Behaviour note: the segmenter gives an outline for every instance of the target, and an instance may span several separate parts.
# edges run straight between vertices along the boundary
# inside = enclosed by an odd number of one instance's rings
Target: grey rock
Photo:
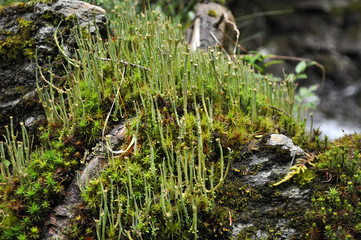
[[[269,139],[267,143],[267,145],[280,147],[283,150],[289,151],[291,157],[298,156],[304,156],[305,154],[305,152],[298,146],[294,145],[293,141],[289,138],[286,136],[282,134],[271,134]]]
[[[257,148],[263,150],[253,152],[245,155],[240,159],[236,159],[232,164],[233,170],[228,177],[235,183],[241,183],[241,186],[237,185],[240,190],[246,192],[237,197],[246,205],[240,210],[238,218],[233,221],[232,230],[232,237],[235,239],[302,239],[304,219],[301,218],[310,206],[310,199],[312,195],[312,190],[307,188],[302,188],[296,183],[289,181],[275,187],[273,184],[278,181],[290,171],[290,163],[294,156],[304,156],[304,151],[293,143],[291,139],[284,135],[280,134],[271,134],[265,143],[258,143]]]
[[[58,15],[62,15],[66,17],[72,16],[76,16],[78,22],[81,27],[90,27],[90,32],[96,32],[96,27],[94,24],[94,19],[97,26],[103,28],[99,31],[104,31],[104,28],[106,20],[105,16],[106,12],[103,8],[82,1],[74,0],[60,0],[50,5],[45,5],[43,6],[39,4],[37,10],[40,14],[42,14],[48,11],[56,13]]]

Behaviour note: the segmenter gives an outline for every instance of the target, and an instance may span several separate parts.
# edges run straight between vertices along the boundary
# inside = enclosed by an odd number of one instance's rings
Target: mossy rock
[[[37,86],[37,80],[36,73],[38,64],[44,74],[48,77],[47,71],[51,68],[54,74],[54,82],[61,85],[66,72],[64,68],[66,61],[55,40],[54,34],[57,30],[57,37],[59,40],[59,45],[64,44],[65,53],[71,55],[76,47],[74,34],[78,31],[76,22],[78,21],[86,33],[87,25],[92,26],[90,30],[95,32],[94,18],[100,30],[105,28],[105,11],[99,7],[78,1],[62,1],[52,0],[50,1],[35,1],[24,3],[13,3],[8,6],[1,7],[0,14],[0,101],[0,110],[2,118],[0,120],[0,136],[4,135],[3,126],[8,125],[10,116],[14,116],[15,125],[20,122],[25,122],[29,117],[37,118],[42,113],[41,106],[35,107],[34,102],[26,103],[25,94],[36,90]],[[43,80],[39,76],[39,84],[43,85]]]

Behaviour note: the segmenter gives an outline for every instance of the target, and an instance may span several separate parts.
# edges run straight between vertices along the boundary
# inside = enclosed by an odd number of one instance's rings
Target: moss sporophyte
[[[38,89],[39,97],[44,107],[48,125],[42,127],[39,138],[40,144],[33,147],[24,127],[21,141],[17,141],[11,125],[8,129],[7,142],[0,144],[1,168],[1,181],[0,196],[2,200],[0,222],[0,239],[13,239],[18,238],[39,239],[44,222],[48,217],[52,208],[65,198],[64,191],[74,178],[80,165],[87,161],[87,156],[94,146],[93,154],[107,161],[103,171],[88,179],[80,186],[83,203],[76,207],[69,233],[72,238],[97,239],[184,239],[195,238],[210,239],[229,238],[232,221],[246,205],[249,198],[255,200],[260,197],[260,191],[245,185],[238,185],[226,180],[233,160],[252,150],[252,141],[273,132],[280,132],[293,137],[300,144],[313,146],[306,158],[299,160],[293,170],[280,185],[293,179],[305,187],[327,176],[327,183],[320,183],[308,214],[309,224],[303,235],[311,239],[332,239],[333,235],[357,238],[360,234],[360,206],[358,194],[361,173],[358,152],[360,138],[356,136],[346,138],[329,150],[327,142],[310,138],[304,131],[304,122],[296,121],[293,105],[295,88],[293,81],[289,79],[281,80],[259,74],[251,67],[238,58],[229,60],[217,48],[207,51],[190,51],[190,47],[186,44],[179,24],[174,24],[158,11],[146,11],[138,15],[131,4],[127,1],[116,7],[109,19],[113,34],[106,40],[78,32],[76,56],[65,56],[69,63],[67,81],[63,87],[56,86],[51,73],[48,80],[40,68],[38,76],[47,83]],[[107,133],[119,121],[124,122],[124,135],[119,145],[113,146]],[[56,42],[62,50],[60,33],[55,33]],[[242,195],[242,203],[236,203],[232,198]],[[228,203],[237,208],[235,212],[223,203]],[[21,20],[23,27],[28,23]],[[256,166],[252,171],[259,171]]]

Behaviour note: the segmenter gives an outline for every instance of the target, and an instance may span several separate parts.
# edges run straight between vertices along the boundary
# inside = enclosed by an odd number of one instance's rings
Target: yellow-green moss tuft
[[[209,10],[207,14],[209,15],[207,16],[215,17],[219,16],[218,15],[217,11],[212,9],[213,10]]]

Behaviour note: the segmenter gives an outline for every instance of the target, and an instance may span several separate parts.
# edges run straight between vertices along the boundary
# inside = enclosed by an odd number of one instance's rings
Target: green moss
[[[218,15],[217,11],[215,10],[209,10],[207,14],[209,15],[207,16],[215,17],[219,16]]]
[[[6,16],[6,14],[8,11],[13,12],[11,11],[16,11],[18,13],[25,13],[31,8],[35,5],[35,2],[33,1],[29,1],[31,2],[20,2],[12,3],[8,6],[2,8],[4,9],[1,11],[0,12],[0,18],[4,16]]]
[[[16,86],[15,89],[15,91],[17,94],[24,95],[29,92],[29,89],[24,86]]]
[[[40,18],[48,21],[53,22],[53,21],[56,17],[53,12],[49,11],[45,11],[40,17]]]
[[[312,207],[308,213],[306,218],[308,221],[308,239],[334,239],[336,232],[339,239],[359,239],[361,236],[361,230],[358,224],[361,220],[360,216],[361,208],[361,204],[359,192],[361,185],[361,156],[359,150],[361,146],[361,136],[357,134],[343,137],[336,141],[327,149],[319,154],[316,171],[318,175],[317,186],[315,183],[316,190],[312,199]]]
[[[301,188],[308,185],[309,186],[310,184],[316,177],[317,176],[315,171],[313,170],[315,169],[307,169],[306,171],[302,172],[299,174],[295,176],[294,181],[300,185],[301,187]]]
[[[69,25],[69,23],[73,23],[76,19],[76,16],[74,15],[70,15],[67,17],[66,18],[63,14],[60,18],[51,11],[44,11],[44,13],[39,17],[42,19],[46,20],[46,21],[51,23],[52,25],[56,27],[59,25],[60,21],[62,21],[62,25],[67,25],[72,26],[72,24]]]
[[[58,0],[38,0],[37,2],[43,3],[46,4],[50,4],[55,2],[56,1]]]
[[[211,1],[217,3],[221,5],[225,5],[225,0],[213,0]]]
[[[10,62],[17,62],[25,60],[23,59],[28,59],[33,60],[35,56],[35,40],[32,35],[35,30],[35,26],[33,21],[29,21],[22,18],[17,18],[18,30],[15,32],[3,32],[3,34],[7,36],[5,40],[0,41],[0,57],[3,61]]]
[[[76,17],[75,15],[70,15],[64,19],[66,20],[64,21],[68,22],[68,21],[72,22],[78,19]]]

